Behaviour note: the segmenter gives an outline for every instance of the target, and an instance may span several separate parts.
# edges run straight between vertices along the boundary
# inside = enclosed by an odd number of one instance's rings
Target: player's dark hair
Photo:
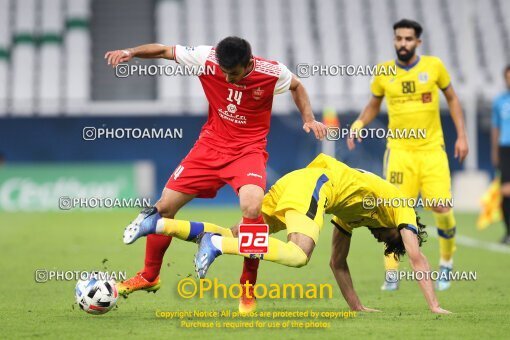
[[[385,242],[384,241],[385,245],[384,255],[387,256],[393,254],[394,260],[399,261],[401,257],[405,255],[406,251],[401,235],[399,234],[395,239],[391,241]]]
[[[230,36],[225,38],[218,43],[216,47],[216,56],[218,60],[220,66],[226,69],[231,69],[240,65],[246,67],[251,59],[252,57],[252,51],[249,42],[244,39],[234,36]]]
[[[406,251],[400,232],[398,237],[393,240],[389,242],[385,242],[385,249],[384,253],[386,257],[387,256],[393,253],[395,261],[399,261],[401,257],[405,255]],[[417,237],[420,248],[425,241],[426,243],[427,234],[425,230],[426,226],[420,222],[420,217],[416,213],[416,219]]]
[[[396,31],[396,29],[401,28],[407,28],[414,29],[416,38],[420,38],[421,34],[422,34],[423,30],[422,26],[417,22],[413,20],[407,19],[401,19],[400,21],[396,22],[393,26],[393,30]]]

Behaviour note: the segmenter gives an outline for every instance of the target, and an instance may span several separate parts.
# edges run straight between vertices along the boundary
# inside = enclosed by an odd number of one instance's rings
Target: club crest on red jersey
[[[260,100],[262,97],[265,91],[259,87],[252,91],[252,97],[256,100]]]
[[[233,104],[229,104],[227,107],[228,112],[232,113],[236,113],[237,112],[237,108],[236,105]]]

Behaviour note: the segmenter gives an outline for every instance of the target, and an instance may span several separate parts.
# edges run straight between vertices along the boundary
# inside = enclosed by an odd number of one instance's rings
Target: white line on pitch
[[[470,247],[483,249],[495,252],[510,254],[510,247],[505,245],[489,242],[479,240],[462,235],[456,234],[455,239],[458,244]],[[429,236],[436,238],[438,238],[437,233],[437,227],[431,227],[427,226],[426,230],[427,230]]]

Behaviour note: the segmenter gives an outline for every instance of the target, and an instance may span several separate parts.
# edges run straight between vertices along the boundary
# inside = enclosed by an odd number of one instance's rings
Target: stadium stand
[[[11,33],[9,5],[9,2],[5,0],[1,0],[0,3],[0,116],[4,116],[7,112],[8,87],[9,79],[8,77],[9,73],[9,51],[8,49],[10,45]]]
[[[38,78],[36,89],[36,96],[39,100],[39,110],[42,115],[57,115],[61,110],[61,105],[60,98],[62,98],[61,91],[63,90],[62,71],[63,56],[61,47],[62,45],[61,35],[64,29],[64,18],[62,5],[62,1],[58,0],[45,0],[42,2],[41,17],[41,29],[40,52],[38,67],[40,71]]]
[[[394,57],[391,24],[404,16],[420,21],[424,27],[422,53],[440,56],[451,72],[453,82],[459,94],[479,97],[486,102],[502,87],[501,68],[510,58],[510,18],[504,13],[510,13],[510,2],[500,0],[491,0],[491,6],[486,6],[483,1],[441,0],[420,1],[372,0],[351,1],[345,0],[264,0],[243,4],[243,11],[235,0],[161,0],[144,7],[153,10],[152,21],[143,16],[135,25],[140,34],[121,29],[123,15],[136,15],[139,7],[123,2],[123,9],[112,20],[107,41],[145,43],[147,37],[166,44],[213,44],[226,35],[240,35],[251,41],[255,54],[282,61],[295,73],[299,63],[334,65],[369,65]],[[116,90],[118,83],[105,78],[110,77],[101,58],[105,48],[99,37],[93,36],[94,25],[104,25],[105,20],[94,20],[91,13],[102,14],[91,9],[107,6],[105,2],[90,0],[0,0],[0,115],[10,114],[14,116],[99,113],[88,108],[97,101],[115,101],[119,112],[125,110],[129,100],[148,100],[148,106],[158,106],[157,112],[172,114],[182,113],[205,114],[206,105],[199,82],[191,77],[164,77],[129,83],[133,97],[126,98],[127,90]],[[311,77],[302,79],[310,94],[313,105],[319,109],[325,106],[336,108],[338,112],[358,111],[369,96],[368,77]],[[274,113],[286,114],[294,108],[290,98],[282,97],[275,100]],[[464,50],[465,39],[472,39],[476,55],[467,55]],[[470,70],[470,57],[478,69]],[[465,26],[464,15],[468,15],[469,26]]]

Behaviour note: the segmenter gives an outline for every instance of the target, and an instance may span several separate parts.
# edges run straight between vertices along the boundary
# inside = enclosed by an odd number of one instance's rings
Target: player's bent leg
[[[154,280],[159,274],[164,255],[171,242],[172,238],[164,235],[150,235],[147,237],[145,263],[143,274],[144,278],[150,281]],[[193,199],[196,195],[187,194],[167,188],[165,188],[162,193],[160,200],[156,203],[156,207],[162,217],[170,218],[174,218],[175,214],[186,204]]]
[[[236,238],[230,238],[207,233],[201,239],[199,245],[199,249],[195,257],[195,268],[199,278],[205,278],[208,270],[216,258],[223,254],[237,255],[254,258],[258,258],[269,261],[292,267],[302,267],[308,263],[308,258],[304,250],[300,248],[297,244],[292,241],[285,243],[275,238],[269,237],[268,242],[268,252],[265,254],[246,254],[240,253],[238,244],[239,240]],[[305,235],[294,236],[294,240],[298,239],[300,243],[310,242],[314,244],[312,239]],[[301,238],[307,238],[303,241]]]
[[[287,229],[288,237],[288,241],[292,242],[299,246],[303,251],[309,260],[318,241],[320,233],[320,228],[315,221],[306,215],[294,210],[287,210],[285,213],[285,222]]]
[[[455,241],[456,223],[453,210],[448,207],[434,207],[432,210],[438,230],[440,253],[440,278],[436,283],[436,288],[439,290],[446,290],[451,286],[451,282],[448,278],[453,266],[453,255],[456,249]]]
[[[263,224],[264,220],[261,213],[261,208],[264,195],[264,191],[262,187],[253,183],[254,184],[244,184],[239,189],[239,200],[241,210],[243,215],[242,222],[244,224]],[[254,312],[256,308],[256,299],[253,292],[253,287],[256,283],[258,270],[260,259],[256,258],[246,258],[245,256],[244,260],[242,273],[240,277],[240,285],[251,284],[245,289],[243,289],[242,294],[239,300],[239,312],[244,313]]]
[[[229,254],[262,259],[293,267],[301,267],[307,264],[309,259],[318,240],[318,236],[320,232],[320,228],[315,222],[305,215],[294,210],[289,210],[284,214],[288,232],[288,242],[286,243],[274,238],[270,237],[268,241],[268,252],[265,254],[240,254],[237,238],[228,238],[217,235],[209,234],[205,234],[199,244],[199,250],[195,256],[195,267],[199,278],[204,278],[210,266],[219,255],[224,254]]]
[[[249,223],[244,221],[244,219],[255,219],[257,222],[260,218],[263,224],[261,213],[262,202],[264,197],[264,189],[258,185],[252,184],[246,184],[239,188],[239,196],[240,206],[243,216],[243,223]]]
[[[125,228],[123,241],[127,244],[131,244],[141,237],[156,233],[157,222],[163,217],[173,218],[179,209],[185,204],[195,197],[195,195],[185,194],[166,188],[165,188],[160,199],[154,207],[144,208],[133,222]]]
[[[126,296],[131,293],[138,290],[152,291],[154,292],[158,290],[160,286],[159,274],[163,260],[164,255],[171,242],[172,238],[164,235],[149,234],[147,238],[144,268],[133,277],[122,282],[117,283],[117,287],[119,294]],[[164,217],[173,218],[179,209],[195,197],[195,195],[184,194],[167,188],[165,188],[160,199],[155,205],[156,213],[152,209],[147,216],[155,216],[157,214]],[[143,221],[145,217],[140,218]],[[152,218],[147,222],[152,221]]]
[[[261,259],[277,263],[291,267],[299,268],[305,266],[309,260],[307,254],[303,248],[308,250],[313,248],[315,244],[311,238],[302,234],[294,233],[290,235],[290,240],[286,243],[274,238],[269,238],[268,251],[266,254],[260,255]]]
[[[194,194],[188,194],[173,190],[165,187],[160,198],[156,203],[155,206],[162,217],[169,218],[174,218],[177,212],[186,204],[197,196]]]
[[[441,208],[433,208],[433,213],[434,217],[438,230],[440,246],[440,258],[445,262],[451,262],[456,248],[455,243],[456,223],[454,215],[453,210],[449,208]]]
[[[437,228],[438,234],[440,254],[440,261],[439,265],[441,274],[440,280],[436,280],[436,289],[441,290],[448,289],[451,285],[451,281],[443,278],[448,278],[453,266],[453,255],[455,251],[455,241],[456,223],[452,209],[451,202],[451,176],[449,168],[447,155],[443,148],[423,153],[420,157],[420,165],[422,177],[421,195],[425,202],[427,208],[432,210]]]

